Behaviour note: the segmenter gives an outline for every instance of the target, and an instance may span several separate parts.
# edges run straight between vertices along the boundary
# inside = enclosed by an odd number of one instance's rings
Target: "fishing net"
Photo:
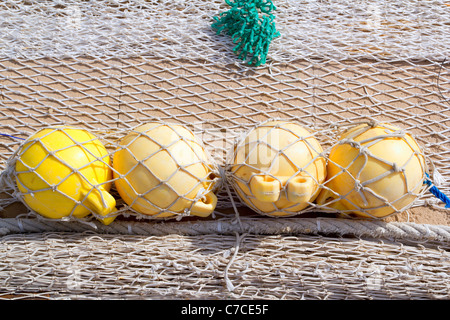
[[[450,8],[444,1],[280,1],[270,2],[253,1],[249,10],[266,10],[265,24],[256,24],[252,30],[269,32],[262,38],[252,37],[242,29],[220,29],[221,24],[237,17],[243,2],[205,1],[30,1],[10,0],[0,3],[1,30],[0,61],[0,232],[1,236],[0,298],[148,298],[383,299],[448,299],[450,291],[448,204],[450,168],[449,42],[445,14]],[[263,177],[278,188],[278,202],[261,211],[251,187],[252,177]],[[24,198],[38,199],[41,192],[43,199],[67,201],[57,220],[40,215]],[[302,207],[285,203],[297,178],[314,182],[313,196]],[[250,150],[261,148],[269,163],[292,163],[291,175],[280,178],[273,166],[255,167]],[[309,132],[301,135],[281,123],[249,142],[247,134],[272,122],[295,123]],[[298,163],[289,148],[301,144],[309,153],[306,162]],[[19,181],[22,173],[41,181],[45,187],[35,190]],[[60,164],[66,172],[56,184],[45,176]],[[389,143],[402,143],[403,158],[393,162]],[[86,191],[80,198],[66,194],[76,179]],[[383,169],[371,178],[364,177],[364,168],[370,164]],[[118,170],[120,152],[129,152],[127,170]],[[374,186],[380,183],[393,184],[395,191],[384,194]],[[318,160],[336,169],[319,177]],[[290,143],[282,147],[275,132],[291,134]],[[128,176],[134,174],[148,188],[139,191]],[[84,154],[83,161],[73,166],[74,149]],[[248,35],[255,48],[236,42]],[[36,158],[32,165],[23,156],[29,149]],[[238,175],[240,168],[247,168],[252,173],[245,179]],[[139,156],[132,146],[142,142],[144,146]],[[348,181],[348,190],[337,190],[344,180]],[[375,128],[383,129],[370,137],[364,135]],[[249,153],[237,162],[239,149]],[[40,131],[46,139],[30,138]],[[394,221],[404,213],[410,220]],[[126,180],[127,192],[117,182]],[[421,215],[431,219],[416,223]],[[152,123],[152,129],[139,129]]]
[[[118,214],[132,211],[135,215],[162,218],[177,216],[179,218],[193,214],[205,217],[213,212],[217,200],[214,193],[217,189],[220,175],[219,169],[202,144],[191,131],[182,126],[152,122],[130,131],[115,144],[113,151],[109,152],[100,140],[86,130],[64,126],[50,127],[40,131],[27,140],[13,157],[7,171],[11,171],[7,180],[14,190],[14,194],[31,210],[47,217],[60,219],[83,218],[92,213],[106,224],[111,223]],[[113,182],[118,191],[116,197],[124,200],[117,211],[115,197],[109,193]],[[110,162],[114,156],[114,165]]]

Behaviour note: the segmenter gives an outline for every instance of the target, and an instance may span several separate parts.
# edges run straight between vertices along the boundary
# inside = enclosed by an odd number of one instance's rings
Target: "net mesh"
[[[0,207],[6,210],[5,217],[31,214],[18,201],[20,197],[15,181],[15,161],[23,141],[41,129],[58,126],[68,126],[89,131],[103,144],[109,156],[114,159],[120,139],[138,127],[154,121],[186,126],[197,137],[215,165],[215,178],[221,178],[217,206],[211,218],[229,218],[246,206],[225,176],[228,157],[240,139],[252,128],[274,119],[294,122],[308,129],[323,148],[321,155],[327,158],[345,130],[362,123],[388,123],[412,135],[422,150],[411,157],[423,156],[431,181],[444,193],[449,194],[450,160],[449,130],[450,110],[448,95],[450,83],[448,34],[450,30],[445,14],[450,8],[444,1],[290,1],[276,1],[275,22],[280,35],[272,41],[265,64],[251,68],[237,58],[231,38],[212,29],[213,17],[230,8],[222,0],[206,1],[33,1],[7,0],[0,4],[1,37],[0,54],[0,154],[1,186]],[[432,214],[446,221],[448,213],[442,201],[428,192],[430,185],[406,190],[418,198],[409,206],[394,207],[395,211],[433,209]],[[111,183],[111,193],[117,202],[113,215],[151,217],[137,213],[119,197],[115,183]],[[53,243],[25,237],[23,241],[52,251]],[[321,206],[311,202],[305,212],[319,212],[333,203]],[[114,181],[114,177],[93,185],[98,187]],[[194,201],[186,192],[178,192],[179,197]],[[439,289],[442,296],[448,295],[449,287]],[[402,163],[391,167],[395,171],[404,167]],[[86,219],[86,229],[96,223]],[[100,158],[102,162],[114,172],[114,167]],[[325,241],[318,251],[327,251]],[[203,182],[211,177],[204,176],[197,179]],[[2,270],[11,270],[8,261]],[[169,246],[170,238],[160,239]],[[199,287],[208,290],[207,281]],[[183,173],[186,165],[176,166]],[[226,269],[228,274],[236,273],[234,269]],[[282,297],[300,297],[290,293]],[[448,269],[448,259],[442,263]],[[106,236],[105,241],[116,241]]]

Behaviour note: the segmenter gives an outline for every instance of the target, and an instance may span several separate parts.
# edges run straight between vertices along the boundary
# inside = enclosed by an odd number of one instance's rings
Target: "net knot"
[[[370,153],[369,149],[365,146],[362,146],[358,143],[356,146],[357,149],[359,146],[359,150],[360,154],[368,154]]]

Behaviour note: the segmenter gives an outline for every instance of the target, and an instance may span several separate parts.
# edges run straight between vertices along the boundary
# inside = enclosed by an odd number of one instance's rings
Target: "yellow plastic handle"
[[[280,181],[277,180],[270,176],[266,175],[267,176],[254,176],[250,181],[250,188],[252,193],[257,200],[264,202],[273,202],[278,201],[279,197],[280,197],[281,185]]]
[[[311,199],[313,191],[315,188],[315,183],[312,177],[308,176],[299,175],[290,180],[287,184],[287,197],[290,202],[299,203],[303,203],[307,202]]]
[[[100,216],[99,219],[103,224],[108,225],[117,217],[111,214],[117,211],[116,207],[116,201],[112,195],[101,187],[97,187],[99,188],[94,188],[90,190],[84,203],[89,208],[96,214]],[[104,216],[106,218],[100,218]]]
[[[216,195],[212,191],[207,194],[198,200],[192,205],[191,210],[191,214],[197,216],[202,217],[206,217],[212,214],[214,211],[216,207],[217,203],[218,200]]]

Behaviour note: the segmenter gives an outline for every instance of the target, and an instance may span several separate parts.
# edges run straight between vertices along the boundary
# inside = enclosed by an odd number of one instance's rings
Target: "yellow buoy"
[[[331,149],[329,157],[327,181],[325,186],[317,200],[317,203],[344,212],[349,212],[357,216],[366,217],[381,218],[402,211],[416,199],[423,186],[424,176],[426,170],[425,159],[419,146],[412,136],[399,128],[388,124],[380,124],[372,126],[368,124],[362,124],[346,131],[340,138],[339,142]]]
[[[217,185],[219,174],[215,165],[193,132],[181,125],[152,122],[140,126],[126,135],[119,143],[120,145],[114,155],[113,163],[116,188],[122,198],[131,208],[140,213],[158,218],[164,218],[183,215],[193,215],[203,217],[210,215],[215,209],[217,200],[214,190]]]
[[[314,136],[307,130],[298,124],[284,121],[269,121],[258,126],[247,133],[235,147],[232,156],[229,160],[230,169],[228,174],[230,182],[243,202],[260,214],[275,216],[284,216],[297,214],[314,200],[318,193],[320,184],[325,180],[326,172],[326,160],[320,155],[323,151],[321,146]]]
[[[93,213],[105,224],[110,224],[114,219],[116,201],[109,193],[112,175],[108,153],[102,143],[93,135],[86,130],[68,127],[54,127],[38,131],[25,142],[18,151],[15,168],[16,174],[16,181],[22,201],[36,212],[47,218],[59,219],[70,216],[81,218]]]

